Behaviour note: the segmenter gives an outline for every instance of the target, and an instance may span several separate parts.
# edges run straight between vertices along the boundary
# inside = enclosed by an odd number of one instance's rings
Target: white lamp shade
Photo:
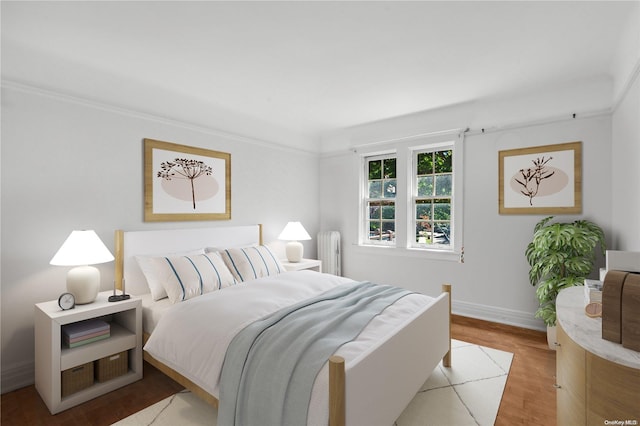
[[[99,264],[115,260],[112,254],[93,230],[84,230],[80,231],[73,231],[65,241],[58,251],[50,261],[50,265],[70,266]]]
[[[100,287],[100,273],[98,269],[88,265],[108,262],[114,260],[114,257],[94,231],[88,230],[86,231],[73,231],[65,241],[58,251],[51,260],[50,264],[54,265],[69,266],[78,266],[68,271],[67,278],[67,290],[74,295],[76,304],[84,304],[93,302],[98,294]]]
[[[287,224],[277,239],[291,241],[310,240],[311,238],[300,222],[288,222]]]

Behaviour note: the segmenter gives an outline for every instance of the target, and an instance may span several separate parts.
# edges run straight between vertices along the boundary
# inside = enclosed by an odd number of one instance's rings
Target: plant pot
[[[547,339],[548,345],[550,349],[555,351],[556,349],[557,343],[556,330],[556,326],[547,326]]]

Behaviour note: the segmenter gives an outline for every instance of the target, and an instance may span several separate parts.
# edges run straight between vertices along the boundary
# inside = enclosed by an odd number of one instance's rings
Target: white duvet
[[[217,398],[219,394],[219,380],[226,349],[235,335],[250,323],[293,303],[312,297],[339,285],[348,285],[355,282],[342,277],[305,270],[285,273],[272,277],[263,278],[203,295],[175,305],[165,312],[155,328],[144,349],[155,358],[180,373]],[[357,339],[341,347],[335,354],[345,357],[348,376],[349,366],[374,348],[380,340],[392,335],[432,303],[434,299],[420,294],[413,294],[401,299],[373,320],[363,331]],[[327,424],[328,388],[328,374],[326,365],[318,376],[314,388],[309,409],[309,424]]]

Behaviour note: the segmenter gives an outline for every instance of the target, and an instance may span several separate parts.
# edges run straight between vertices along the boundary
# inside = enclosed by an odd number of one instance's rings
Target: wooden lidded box
[[[128,351],[124,351],[119,353],[108,356],[95,361],[95,377],[98,382],[103,382],[117,377],[126,374],[128,370]]]
[[[602,338],[617,343],[621,343],[622,339],[622,292],[625,280],[629,273],[623,271],[611,270],[606,274],[603,287],[602,298]]]
[[[621,342],[623,347],[637,351],[640,351],[640,274],[633,273],[629,273],[625,280],[622,292],[622,316],[621,320],[622,324]]]
[[[62,384],[61,395],[63,398],[93,385],[94,381],[94,366],[92,361],[66,370],[61,372]]]

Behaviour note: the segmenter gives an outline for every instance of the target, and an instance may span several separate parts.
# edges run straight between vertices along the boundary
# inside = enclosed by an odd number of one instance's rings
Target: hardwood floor
[[[34,425],[43,426],[98,426],[109,425],[173,394],[179,391],[182,387],[149,364],[145,362],[143,373],[144,378],[129,385],[52,416],[33,385],[2,395],[1,402],[1,416],[0,425],[5,426],[15,425],[20,426]]]
[[[555,351],[549,350],[546,339],[546,333],[532,330],[461,317],[453,316],[452,338],[497,349],[512,352],[514,356],[495,425],[556,425],[556,392],[553,386],[555,382]],[[455,367],[455,358],[452,362]]]
[[[457,316],[453,316],[452,338],[514,353],[514,357],[495,425],[556,425],[556,405],[554,384],[555,366],[555,353],[547,348],[546,333]],[[0,409],[2,426],[26,426],[31,425],[62,426],[109,425],[173,394],[182,387],[145,362],[143,380],[137,382],[56,415],[51,415],[33,385],[2,395]]]

